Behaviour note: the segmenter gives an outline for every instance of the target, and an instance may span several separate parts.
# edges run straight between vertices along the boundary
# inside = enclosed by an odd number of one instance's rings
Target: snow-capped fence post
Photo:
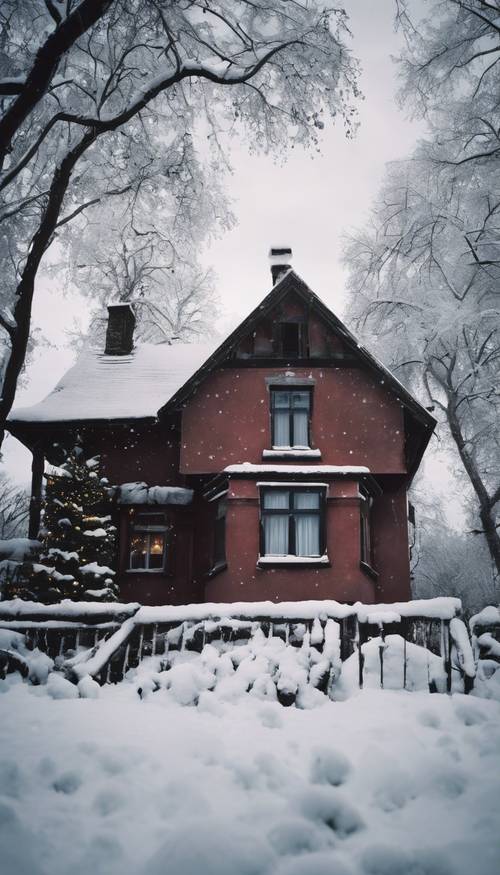
[[[356,634],[355,639],[357,644],[358,660],[358,680],[359,688],[363,689],[363,677],[364,657],[362,649],[362,645],[366,639],[365,632],[365,624],[361,624],[356,617]]]
[[[401,634],[403,638],[403,689],[407,690],[406,689],[407,685],[407,648],[408,626],[408,622],[406,618],[401,618]]]
[[[382,621],[379,626],[380,638],[379,650],[380,670],[380,686],[383,690],[384,684],[384,661],[385,639],[385,629]]]
[[[443,662],[443,666],[446,676],[446,689],[448,693],[451,693],[452,687],[452,676],[451,653],[450,621],[441,619],[441,654]]]

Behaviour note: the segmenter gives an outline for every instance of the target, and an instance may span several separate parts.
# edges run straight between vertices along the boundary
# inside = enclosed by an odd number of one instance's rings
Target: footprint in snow
[[[425,709],[418,714],[417,717],[418,720],[421,725],[426,727],[438,729],[440,727],[441,723],[439,716],[435,712],[430,709]]]
[[[314,787],[299,794],[296,799],[296,803],[300,811],[305,817],[323,824],[333,831],[337,836],[344,838],[358,831],[364,827],[364,822],[357,810],[339,792],[331,787]]]
[[[323,747],[318,747],[312,750],[311,775],[311,781],[316,784],[328,784],[334,786],[338,786],[344,783],[351,769],[351,763],[344,754],[331,748]]]
[[[76,771],[69,771],[62,774],[52,782],[52,786],[55,791],[69,795],[73,794],[78,790],[82,783],[82,778]]]

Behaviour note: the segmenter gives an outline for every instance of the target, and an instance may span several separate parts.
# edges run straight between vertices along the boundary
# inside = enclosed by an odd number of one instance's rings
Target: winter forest
[[[7,874],[143,875],[493,875],[500,859],[498,820],[500,733],[500,307],[500,1],[491,0],[349,0],[339,5],[310,0],[0,0],[0,794],[0,868]]]

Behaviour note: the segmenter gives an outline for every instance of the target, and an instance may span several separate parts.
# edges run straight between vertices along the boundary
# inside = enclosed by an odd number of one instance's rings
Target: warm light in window
[[[156,554],[161,554],[163,551],[163,540],[159,538],[157,538],[152,541],[151,548],[151,553]]]

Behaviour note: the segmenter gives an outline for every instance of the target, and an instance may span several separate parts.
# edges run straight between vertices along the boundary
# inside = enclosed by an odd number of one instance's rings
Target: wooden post
[[[383,690],[384,684],[384,660],[385,638],[385,628],[382,622],[379,627],[379,630],[381,642],[379,646],[380,675],[380,686]]]
[[[362,689],[363,687],[363,675],[364,657],[362,651],[363,637],[361,629],[361,625],[356,618],[356,637],[358,649],[358,678],[359,688]]]
[[[28,534],[30,539],[36,539],[39,535],[42,500],[42,487],[44,468],[44,455],[43,451],[39,446],[35,446],[32,451],[32,471],[31,494],[29,510],[29,529]]]
[[[403,618],[401,624],[401,632],[403,636],[403,642],[404,640],[403,649],[403,687],[406,691],[407,679],[407,647],[408,625],[406,618]]]
[[[452,682],[451,649],[450,626],[450,620],[441,620],[441,654],[443,661],[443,665],[446,675],[446,680],[447,692],[451,694]]]

